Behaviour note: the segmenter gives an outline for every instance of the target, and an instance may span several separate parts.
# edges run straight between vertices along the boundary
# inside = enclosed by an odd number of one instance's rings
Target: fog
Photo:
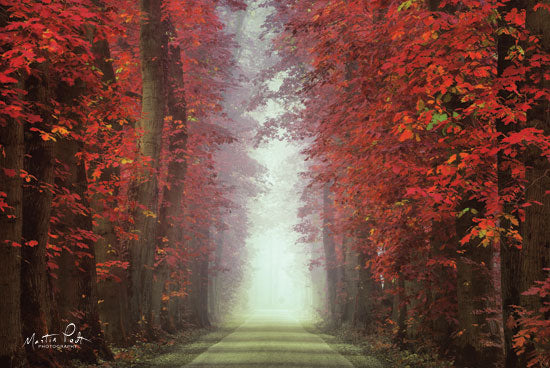
[[[308,255],[303,244],[296,244],[299,236],[292,228],[298,223],[297,211],[300,205],[299,196],[300,183],[299,174],[304,163],[297,147],[287,142],[271,141],[251,153],[266,169],[267,192],[256,199],[251,200],[247,207],[252,220],[251,233],[247,243],[250,253],[250,266],[247,276],[250,287],[248,291],[249,306],[253,309],[275,309],[280,308],[306,312],[311,309],[310,278],[308,267]]]
[[[225,12],[228,31],[237,34],[238,49],[234,52],[237,58],[237,69],[243,76],[241,85],[234,90],[230,100],[243,106],[239,118],[252,121],[254,134],[238,137],[247,141],[248,154],[264,168],[258,181],[261,185],[260,194],[247,200],[245,206],[249,221],[248,227],[249,235],[245,241],[247,261],[239,291],[237,313],[252,313],[259,310],[291,310],[293,315],[304,318],[312,316],[317,307],[313,305],[311,275],[308,267],[311,257],[308,245],[298,242],[300,235],[293,229],[299,223],[298,210],[301,205],[300,198],[303,189],[306,184],[299,174],[306,169],[302,148],[298,143],[277,139],[276,137],[264,139],[262,144],[256,145],[255,133],[270,119],[276,118],[284,113],[284,109],[275,99],[267,99],[258,107],[251,111],[245,108],[257,94],[261,85],[267,85],[271,91],[276,91],[283,81],[279,79],[261,80],[263,72],[276,62],[277,54],[271,53],[272,39],[276,34],[271,30],[266,31],[264,24],[273,8],[261,6],[261,2],[250,1],[246,12],[235,13]]]

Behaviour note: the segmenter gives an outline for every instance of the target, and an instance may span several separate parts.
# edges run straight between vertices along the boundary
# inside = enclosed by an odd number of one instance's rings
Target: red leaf
[[[16,170],[7,168],[3,168],[5,175],[11,178],[18,176]]]
[[[0,83],[6,84],[11,83],[16,83],[19,82],[15,79],[3,73],[0,73]]]

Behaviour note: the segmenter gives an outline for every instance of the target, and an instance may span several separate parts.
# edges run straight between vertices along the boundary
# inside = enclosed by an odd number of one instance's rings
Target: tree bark
[[[97,281],[97,291],[99,319],[106,339],[118,345],[125,345],[128,341],[129,322],[128,313],[128,275],[125,269],[113,268],[109,271],[113,276]],[[96,191],[90,199],[90,206],[94,214],[98,214],[93,223],[93,233],[99,236],[94,249],[96,265],[111,261],[127,261],[127,255],[117,235],[115,220],[111,219],[106,214],[112,210],[110,198],[117,198],[120,192],[116,184],[110,197]],[[89,39],[92,44],[92,50],[96,67],[103,73],[102,80],[107,88],[117,80],[111,60],[110,48],[107,40],[103,38],[97,39],[95,28],[90,32]],[[102,170],[98,181],[107,185],[112,181],[119,180],[120,176],[120,166],[107,166]],[[115,122],[112,126],[114,131],[118,132],[122,129],[121,125]],[[100,9],[103,5],[102,1],[93,1]],[[93,173],[93,168],[89,171]]]
[[[45,141],[38,132],[29,130],[34,127],[45,131],[49,129],[48,123],[50,119],[49,102],[53,93],[50,83],[49,71],[43,66],[40,77],[31,76],[26,80],[25,87],[28,92],[27,99],[34,104],[42,118],[41,123],[29,124],[25,127],[25,152],[24,169],[35,178],[23,186],[23,220],[22,235],[23,243],[31,241],[38,242],[33,247],[23,244],[22,251],[21,276],[21,312],[23,337],[41,336],[47,333],[51,322],[50,307],[50,300],[47,295],[48,291],[46,260],[46,248],[49,236],[49,225],[52,206],[53,176],[53,151],[54,143],[50,140]],[[31,364],[54,365],[50,352],[45,350],[34,350],[27,345],[27,352]]]
[[[142,81],[142,113],[137,128],[141,133],[138,143],[140,154],[150,160],[150,167],[144,168],[137,175],[132,187],[133,195],[136,201],[142,207],[137,207],[134,213],[134,225],[139,238],[130,244],[130,272],[131,278],[130,309],[131,323],[139,329],[150,330],[152,318],[152,300],[153,274],[158,232],[157,226],[159,197],[158,188],[158,173],[160,157],[162,130],[164,121],[165,101],[165,82],[163,65],[165,50],[162,45],[162,29],[161,12],[162,0],[140,0],[140,9],[143,16],[140,27],[140,50]]]
[[[208,301],[209,307],[209,320],[215,324],[223,319],[222,311],[220,307],[220,300],[222,284],[222,278],[223,272],[220,268],[222,262],[224,239],[223,234],[224,236],[223,230],[217,230],[215,234],[215,244],[214,257],[209,267],[214,270],[210,275],[208,287],[209,293],[209,297]]]
[[[192,324],[198,327],[210,327],[210,322],[208,316],[208,280],[209,282],[208,267],[209,263],[208,258],[208,254],[203,254],[200,239],[193,239],[192,241],[193,252],[196,256],[191,260],[190,271],[190,284],[187,298],[188,314],[187,321]],[[204,241],[208,241],[208,231],[204,231]]]
[[[369,257],[365,252],[361,252],[358,258],[359,272],[359,276],[357,297],[354,320],[354,325],[362,330],[367,331],[372,327],[376,320],[376,311],[378,306],[378,300],[381,296],[382,291],[379,284],[374,279],[371,271],[367,264]]]
[[[525,209],[525,220],[521,228],[523,241],[522,254],[522,270],[521,287],[522,292],[535,285],[536,281],[543,281],[547,276],[543,268],[550,268],[550,195],[545,193],[550,189],[550,160],[537,148],[530,147],[524,157],[524,162],[527,168],[526,173],[526,180],[525,201],[533,204]],[[542,50],[546,55],[550,54],[550,13],[542,8],[535,12],[532,7],[540,1],[529,0],[527,8],[526,27],[533,35],[539,36],[541,43]],[[527,126],[543,130],[545,137],[550,136],[550,100],[539,99],[527,113]],[[538,83],[530,80],[529,83],[541,89],[550,89],[550,82],[543,75],[549,71],[542,69],[537,69],[529,77],[539,79]],[[535,296],[521,296],[521,305],[531,310],[541,307],[541,300]]]
[[[0,294],[3,298],[0,308],[0,357],[0,366],[8,368],[18,368],[28,366],[23,346],[22,335],[20,294],[21,290],[21,246],[23,219],[23,194],[21,173],[24,161],[24,126],[22,122],[3,117],[0,128],[0,202],[5,202],[9,207],[0,210]],[[4,6],[0,6],[0,26],[5,28],[10,15]]]
[[[395,342],[401,347],[405,347],[407,344],[406,340],[407,334],[407,301],[406,292],[405,277],[401,271],[397,276],[397,280],[394,280],[394,285],[393,285],[396,290],[394,292],[393,311],[393,315],[392,317],[395,322],[397,326],[397,332],[395,338]]]
[[[91,340],[91,343],[83,343],[80,350],[74,352],[74,357],[80,360],[92,363],[97,362],[96,351],[103,359],[113,359],[112,354],[107,346],[100,326],[97,293],[97,275],[96,271],[95,244],[93,240],[84,238],[78,245],[74,239],[69,240],[61,252],[61,256],[59,260],[59,273],[57,283],[57,296],[56,311],[59,315],[61,323],[60,330],[64,330],[68,323],[76,323],[83,336]],[[83,149],[78,142],[68,139],[64,139],[57,144],[55,155],[64,167],[65,175],[55,179],[59,188],[65,188],[71,193],[77,194],[81,199],[79,204],[84,208],[89,208],[89,204],[86,198],[88,186],[85,163],[75,157]],[[62,205],[60,211],[61,223],[56,225],[60,233],[67,234],[81,230],[91,233],[93,228],[91,214],[87,213],[76,212],[69,206]]]
[[[341,320],[343,324],[346,323],[351,324],[353,321],[357,304],[359,274],[358,272],[359,266],[358,261],[359,261],[357,253],[352,248],[352,243],[355,239],[347,237],[343,240],[344,261],[342,268],[342,282],[344,299],[342,305],[342,313]]]
[[[457,284],[456,279],[456,273],[451,267],[439,265],[431,273],[428,282],[428,306],[433,312],[429,314],[430,321],[426,321],[431,324],[432,336],[433,340],[443,353],[448,353],[449,349],[452,345],[453,341],[451,337],[455,326],[449,321],[449,317],[457,319],[456,307],[457,305],[455,288]],[[430,258],[444,260],[449,260],[456,259],[456,247],[451,245],[452,241],[448,229],[454,225],[455,219],[449,218],[433,222],[431,227],[430,236]],[[442,301],[447,308],[441,308]]]
[[[9,207],[0,212],[0,295],[2,295],[2,303],[0,303],[0,349],[0,366],[8,368],[17,368],[26,366],[25,352],[23,348],[20,303],[21,281],[21,243],[23,219],[23,201],[22,180],[20,174],[23,167],[24,146],[23,137],[23,123],[7,119],[0,126],[0,173],[0,191],[4,197],[0,197],[0,201],[4,200]]]
[[[491,245],[484,247],[477,238],[471,240],[458,249],[462,252],[457,259],[457,283],[458,325],[459,331],[457,363],[462,367],[477,368],[485,368],[496,364],[501,358],[500,350],[494,346],[498,346],[500,336],[494,335],[489,320],[491,316],[489,310],[497,309],[491,300],[495,293],[493,278],[493,250]],[[470,209],[456,219],[456,241],[459,242],[471,229],[475,225],[473,221],[474,215],[471,210],[475,209],[478,214],[484,212],[484,205],[478,201],[465,199],[459,207],[459,211]]]
[[[159,229],[160,247],[168,246],[174,248],[183,247],[183,230],[177,221],[183,217],[183,204],[184,182],[187,170],[186,150],[188,137],[187,128],[187,112],[184,91],[184,85],[183,66],[181,60],[181,51],[179,46],[171,45],[168,50],[166,83],[167,87],[166,96],[167,114],[172,117],[172,127],[169,138],[168,151],[168,164],[166,180],[168,184],[163,187],[163,202],[160,210]],[[160,321],[161,298],[164,291],[166,281],[169,275],[169,269],[164,260],[155,271],[155,280],[154,319],[158,325]],[[170,19],[163,21],[167,37],[176,34]]]
[[[335,249],[335,242],[330,228],[332,221],[332,201],[330,198],[330,191],[327,185],[323,189],[323,226],[322,231],[324,252],[327,283],[327,298],[328,316],[327,321],[329,325],[333,326],[337,324],[338,315],[337,314],[337,285],[338,281],[336,252]]]
[[[500,238],[501,272],[501,286],[503,313],[504,341],[504,368],[516,368],[522,366],[513,348],[513,337],[517,330],[514,322],[516,317],[513,306],[520,305],[520,286],[519,277],[521,270],[521,258],[522,254],[516,241],[503,233]],[[515,185],[508,162],[507,157],[500,151],[497,157],[497,172],[498,190],[502,205],[502,211],[506,214],[512,214],[517,210],[513,199],[507,199],[510,195],[509,188]],[[516,43],[514,37],[503,32],[497,39],[497,76],[502,77],[506,69],[513,64],[508,58],[509,49]],[[501,20],[500,27],[508,26],[504,20],[505,15],[513,8],[520,10],[524,8],[524,0],[513,0],[504,4],[499,11]],[[511,124],[505,125],[503,121],[497,121],[496,128],[503,138],[516,128]],[[509,219],[503,217],[500,224],[504,231],[517,230],[517,226],[513,225]],[[498,94],[503,101],[509,98],[510,92],[502,91]]]
[[[524,198],[525,202],[532,204],[525,209],[525,218],[520,231],[523,240],[522,244],[521,271],[519,278],[520,294],[535,286],[537,281],[544,281],[548,276],[546,269],[550,268],[550,195],[546,193],[550,188],[550,159],[538,148],[532,146],[527,148],[522,158],[526,169]],[[546,56],[550,55],[550,12],[542,8],[534,12],[534,6],[541,1],[527,0],[526,28],[531,35],[537,36],[540,41],[541,52]],[[542,130],[545,137],[550,137],[550,100],[540,97],[530,108],[527,114],[527,126]],[[539,89],[550,90],[550,82],[547,78],[548,70],[548,64],[528,72],[526,85]],[[550,302],[550,297],[542,298],[538,295],[520,295],[520,306],[528,311],[538,313],[544,302]],[[529,346],[524,354],[525,359],[534,351],[536,342]],[[529,62],[531,56],[528,52],[525,60]],[[543,2],[549,4],[548,0]]]

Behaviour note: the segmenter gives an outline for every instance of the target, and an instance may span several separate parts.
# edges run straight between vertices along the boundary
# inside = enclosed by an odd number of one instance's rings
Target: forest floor
[[[392,340],[392,333],[383,329],[366,333],[353,328],[347,324],[338,328],[330,328],[325,325],[318,324],[306,326],[307,330],[318,335],[337,352],[347,358],[357,368],[369,368],[373,367],[388,368],[449,368],[454,367],[453,362],[437,354],[434,348],[426,346],[422,350],[414,351],[400,348],[396,346]],[[422,346],[421,342],[416,346]]]

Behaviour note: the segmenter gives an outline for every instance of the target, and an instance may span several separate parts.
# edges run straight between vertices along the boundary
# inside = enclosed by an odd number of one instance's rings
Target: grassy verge
[[[329,346],[342,355],[346,357],[355,367],[364,368],[449,368],[453,367],[453,363],[444,359],[439,356],[432,350],[428,349],[422,352],[415,352],[408,350],[401,350],[392,343],[390,334],[381,333],[375,334],[364,334],[348,326],[343,326],[336,329],[329,329],[321,325],[315,326],[307,326],[308,330],[319,335]]]
[[[356,368],[386,368],[387,366],[382,363],[379,358],[371,354],[365,347],[358,344],[345,336],[340,329],[336,330],[332,330],[316,325],[304,325],[304,327],[307,331],[315,334],[322,338],[330,347],[351,362]]]

